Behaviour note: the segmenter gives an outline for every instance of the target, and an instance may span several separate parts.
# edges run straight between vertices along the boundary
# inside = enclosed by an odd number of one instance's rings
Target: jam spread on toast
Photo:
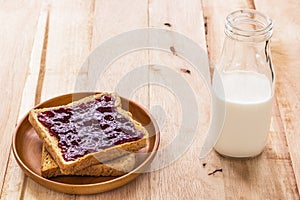
[[[100,97],[77,105],[62,107],[55,109],[45,111],[38,114],[38,119],[48,130],[52,136],[56,137],[58,141],[58,145],[61,150],[63,157],[66,161],[72,161],[89,153],[96,152],[110,147],[128,142],[135,141],[143,138],[144,134],[142,131],[136,130],[134,124],[127,117],[120,113],[118,111],[115,105],[115,97],[106,94]]]

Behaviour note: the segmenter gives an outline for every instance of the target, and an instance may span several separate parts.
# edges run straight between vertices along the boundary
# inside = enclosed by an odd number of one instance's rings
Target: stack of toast
[[[135,166],[136,160],[135,153],[147,145],[148,132],[140,123],[133,119],[131,113],[122,109],[121,100],[117,93],[104,92],[89,96],[69,104],[55,107],[36,109],[32,109],[29,114],[29,120],[38,135],[43,142],[41,165],[41,172],[42,176],[48,178],[65,175],[94,176],[120,176],[132,170]]]

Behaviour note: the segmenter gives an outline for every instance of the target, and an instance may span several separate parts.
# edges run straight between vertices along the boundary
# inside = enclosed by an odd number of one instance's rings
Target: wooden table
[[[89,0],[22,0],[8,0],[0,2],[0,58],[1,62],[0,83],[1,98],[0,111],[0,147],[1,157],[0,161],[1,199],[145,199],[299,199],[300,170],[300,110],[299,106],[300,92],[300,61],[299,57],[300,47],[300,23],[299,16],[300,2],[296,0],[285,1],[257,0],[187,0],[111,0],[107,1]],[[177,161],[160,170],[142,175],[130,184],[112,191],[95,195],[70,195],[56,192],[39,185],[24,174],[17,164],[11,150],[12,135],[19,120],[33,106],[45,100],[65,93],[74,92],[74,84],[80,67],[91,51],[108,39],[123,32],[148,27],[160,28],[180,32],[193,40],[208,52],[212,67],[219,57],[224,37],[224,19],[228,13],[239,8],[254,8],[270,16],[274,21],[274,33],[271,46],[273,59],[277,72],[276,95],[274,103],[270,135],[266,149],[261,156],[250,160],[232,160],[221,157],[212,151],[204,160],[198,158],[203,134],[207,131],[209,119],[209,96],[205,95],[204,83],[193,76],[193,68],[170,52],[137,51],[119,58],[99,81],[99,90],[111,90],[122,76],[137,66],[150,65],[149,74],[160,68],[155,64],[167,65],[182,75],[198,93],[197,98],[201,109],[199,132],[194,143]],[[132,98],[149,109],[156,105],[161,105],[168,114],[162,127],[161,149],[174,137],[180,123],[178,102],[172,93],[158,86],[145,86],[136,91]],[[223,171],[208,175],[216,169]],[[190,70],[188,74],[182,68]]]

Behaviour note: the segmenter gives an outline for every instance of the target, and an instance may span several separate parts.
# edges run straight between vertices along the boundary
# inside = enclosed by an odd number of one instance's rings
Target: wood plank
[[[42,5],[37,26],[30,58],[29,70],[24,87],[23,91],[22,100],[20,107],[19,116],[19,120],[34,106],[35,98],[35,93],[31,91],[35,91],[37,85],[39,73],[39,69],[42,58],[42,55],[44,40],[48,18],[48,4],[46,3]],[[14,157],[11,152],[3,188],[3,192],[0,198],[7,199],[20,199],[22,194],[23,184],[26,183],[27,178],[21,169],[16,162]]]
[[[259,156],[253,159],[240,161],[241,160],[231,160],[226,158],[220,157],[221,167],[223,170],[225,190],[225,197],[229,199],[299,199],[295,178],[292,175],[293,171],[285,137],[285,131],[279,114],[278,105],[276,99],[273,107],[272,122],[270,136],[265,151]],[[221,27],[223,26],[216,26],[214,25],[220,23],[220,19],[224,19],[229,12],[225,13],[226,10],[231,11],[241,7],[245,8],[250,7],[257,7],[257,5],[250,1],[250,3],[246,1],[228,2],[205,1],[205,8],[207,20],[207,27],[208,33],[207,38],[210,57],[213,62],[216,62],[219,57],[221,50],[223,39],[221,40],[225,36]]]
[[[40,6],[40,2],[24,1],[18,3],[15,1],[9,1],[3,2],[0,2],[0,21],[1,25],[0,36],[1,39],[0,44],[2,51],[0,52],[1,66],[1,73],[0,86],[2,102],[0,106],[1,119],[0,134],[1,139],[0,144],[1,157],[0,162],[0,178],[1,198],[6,195],[7,191],[3,187],[6,173],[8,166],[8,162],[10,158],[10,148],[13,134],[18,118],[19,108],[21,101],[22,92],[28,70],[28,66],[30,61],[30,53],[32,46],[36,29]]]
[[[78,68],[90,51],[90,38],[89,40],[90,22],[91,18],[90,14],[93,9],[93,1],[85,1],[85,3],[79,0],[75,1],[52,1],[49,10],[49,19],[46,25],[45,34],[44,38],[39,38],[43,44],[42,52],[37,52],[37,54],[41,56],[41,59],[33,58],[35,63],[37,59],[41,62],[36,64],[33,70],[38,73],[38,77],[28,79],[27,87],[33,87],[34,96],[24,97],[28,100],[24,106],[32,105],[32,103],[38,103],[52,97],[63,93],[72,92],[73,86],[68,83],[73,81],[75,74],[73,71]],[[61,199],[74,199],[76,195],[69,195],[60,193],[50,190],[27,178],[23,188],[22,195],[23,199],[42,199],[46,198]]]
[[[219,166],[219,162],[214,153],[210,154],[206,159],[200,161],[199,157],[205,134],[208,130],[209,119],[210,115],[210,97],[204,82],[195,68],[181,58],[170,51],[170,53],[149,51],[150,61],[153,65],[150,69],[150,80],[159,77],[163,84],[166,80],[172,78],[170,74],[162,74],[160,65],[165,66],[187,82],[194,94],[198,105],[199,119],[198,129],[195,134],[197,134],[193,142],[186,152],[182,152],[182,155],[174,162],[162,169],[151,173],[151,198],[156,199],[224,199],[224,188],[222,178],[222,173],[211,176],[207,174]],[[186,1],[150,1],[149,8],[149,26],[151,27],[167,29],[181,33],[191,39],[206,51],[205,30],[202,10],[200,1]],[[174,85],[168,88],[162,84],[158,86],[150,85],[150,106],[156,108],[160,106],[162,113],[161,115],[158,111],[156,116],[164,116],[157,119],[161,119],[165,122],[161,124],[161,148],[168,148],[170,144],[179,134],[178,131],[181,126],[182,121],[182,111],[189,102],[180,102],[177,88],[181,86],[174,79]],[[173,40],[175,51],[177,41]]]
[[[63,2],[54,2],[51,6],[47,47],[47,52],[45,60],[45,65],[43,71],[43,77],[40,77],[41,83],[37,87],[42,87],[41,92],[41,101],[63,93],[73,92],[76,79],[82,63],[87,55],[89,48],[93,48],[106,39],[114,34],[122,32],[132,28],[146,26],[147,20],[146,10],[147,6],[146,2],[136,1],[136,9],[145,8],[145,12],[140,13],[144,15],[137,19],[135,14],[129,9],[121,14],[109,23],[101,20],[111,14],[117,8],[124,10],[118,1],[106,3],[98,1],[91,1],[90,4],[81,4],[79,0],[76,2],[72,1],[72,6],[65,10],[66,6],[71,4],[65,1]],[[75,198],[71,195],[65,195],[54,192],[40,186],[28,178],[27,186],[24,193],[24,198],[41,198],[45,196],[53,198]],[[132,184],[136,184],[136,188],[145,187],[147,184],[139,184],[135,182],[125,187],[118,193],[112,192],[117,198],[122,197],[128,193],[128,188],[133,188]],[[130,65],[133,60],[134,67],[134,62],[139,55],[134,55],[129,58],[124,58],[120,63]],[[128,26],[118,26],[122,18],[130,16],[132,20],[128,19]],[[112,88],[113,83],[109,84],[106,83],[105,87],[100,89],[108,89]],[[113,32],[110,28],[113,23],[117,23],[115,29],[113,29],[118,32]],[[80,196],[77,198],[93,198],[93,194],[89,196]],[[88,26],[83,26],[88,28],[81,29],[84,22],[88,22]],[[111,198],[111,194],[107,194],[107,198]],[[74,12],[76,12],[76,18],[74,20]],[[124,2],[125,7],[129,2]],[[141,59],[147,60],[142,55]],[[107,34],[104,38],[101,34]],[[80,8],[81,14],[77,13]],[[81,89],[85,90],[85,85]],[[120,76],[115,76],[114,79]],[[140,197],[135,198],[140,200]]]
[[[298,151],[300,142],[300,111],[299,107],[300,91],[300,87],[298,83],[300,78],[300,72],[298,67],[300,64],[298,52],[300,51],[300,40],[299,36],[300,26],[300,21],[298,15],[300,4],[300,2],[296,0],[288,1],[276,1],[276,6],[270,6],[271,1],[264,0],[260,1],[255,1],[256,9],[268,15],[273,19],[274,25],[274,33],[271,42],[271,51],[277,79],[276,85],[277,99],[281,117],[287,142],[297,183],[298,189],[300,184],[300,174],[298,169],[300,168],[300,156]]]
[[[2,62],[0,86],[4,101],[0,106],[2,124],[0,126],[2,141],[0,145],[1,155],[0,176],[4,181],[1,186],[0,199],[42,199],[46,198],[67,199],[121,199],[125,198],[134,199],[300,199],[298,187],[300,178],[299,168],[300,162],[298,151],[300,142],[299,133],[299,87],[297,83],[299,76],[297,54],[300,49],[299,37],[295,34],[300,27],[300,22],[297,16],[299,4],[296,0],[287,2],[279,1],[276,8],[268,6],[273,2],[266,0],[252,2],[244,0],[234,1],[202,1],[202,11],[200,1],[148,1],[132,0],[92,1],[68,0],[52,2],[48,26],[45,12],[40,13],[40,3],[33,1],[12,1],[0,2],[0,19],[2,23],[0,47],[9,50],[0,52]],[[9,152],[11,134],[14,130],[16,121],[36,103],[58,95],[75,91],[74,86],[81,65],[90,52],[103,42],[115,35],[126,31],[149,26],[177,31],[191,38],[203,48],[206,47],[204,24],[206,24],[207,42],[212,68],[220,54],[224,38],[223,25],[226,16],[232,9],[254,7],[271,16],[276,24],[271,46],[277,74],[277,93],[273,111],[270,137],[264,153],[259,157],[249,160],[231,160],[218,156],[214,151],[204,160],[197,159],[203,142],[203,133],[207,132],[209,116],[209,97],[203,82],[196,74],[192,66],[171,52],[138,51],[122,57],[112,64],[99,78],[97,90],[113,90],[120,80],[130,72],[140,66],[149,65],[149,78],[155,78],[160,72],[160,65],[167,66],[176,72],[187,82],[196,94],[196,99],[200,106],[200,125],[194,142],[186,153],[172,164],[161,170],[143,175],[133,182],[119,189],[99,195],[66,195],[46,189],[25,176]],[[166,147],[175,136],[181,122],[181,105],[177,96],[165,87],[147,85],[131,93],[131,98],[153,111],[157,119],[161,122],[162,138],[161,148]],[[88,86],[83,84],[79,90],[89,90]],[[212,175],[207,175],[217,169],[223,170]],[[86,77],[87,70],[78,76]],[[10,18],[10,25],[5,21]],[[163,75],[162,80],[169,77]]]
[[[205,21],[206,25],[206,34],[209,56],[211,64],[212,69],[218,60],[221,53],[223,47],[223,43],[225,35],[224,33],[225,19],[227,15],[233,11],[238,9],[249,8],[253,7],[253,4],[251,0],[230,0],[226,1],[226,3],[220,0],[216,0],[212,1],[202,0],[204,16]]]
[[[146,0],[125,0],[121,1],[117,0],[112,0],[108,1],[96,1],[95,8],[93,34],[92,49],[96,49],[100,45],[107,40],[122,33],[140,28],[146,28],[148,22],[147,9],[148,5]],[[147,51],[139,51],[135,52],[132,52],[119,58],[109,66],[107,66],[105,71],[99,77],[99,81],[97,82],[96,89],[100,91],[110,91],[115,89],[121,79],[127,76],[127,74],[139,67],[148,64],[148,56]],[[101,194],[101,199],[150,199],[149,182],[149,174],[143,174],[131,183],[115,190]],[[121,94],[132,99],[143,106],[148,107],[148,87],[144,87],[130,94]],[[83,195],[75,197],[77,199],[98,199],[100,195]],[[85,89],[89,89],[88,84]]]
[[[78,70],[90,52],[91,40],[91,35],[94,7],[94,0],[86,1],[79,1],[65,0],[60,2],[54,1],[52,2],[49,22],[48,40],[46,48],[45,63],[41,70],[40,85],[39,95],[41,95],[40,100],[43,101],[49,98],[70,92],[74,92],[74,81],[77,76]]]

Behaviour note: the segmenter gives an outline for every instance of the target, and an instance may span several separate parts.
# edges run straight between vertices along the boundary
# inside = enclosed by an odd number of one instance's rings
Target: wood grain
[[[278,105],[275,100],[273,108],[272,123],[269,141],[265,150],[261,155],[253,159],[243,161],[226,159],[227,158],[220,157],[222,167],[224,176],[225,194],[227,199],[298,199],[299,197],[296,181],[293,175],[294,171],[291,165],[291,160],[289,154],[289,149],[287,148],[286,133],[283,127],[281,117],[279,114]],[[229,12],[241,8],[257,7],[257,5],[247,1],[231,2],[219,2],[217,7],[214,1],[204,1],[207,20],[207,27],[208,31],[207,38],[210,57],[213,62],[217,62],[222,48],[222,42],[218,38],[224,38],[224,34],[220,24],[215,26],[216,23],[220,23],[220,19],[224,19]]]
[[[183,121],[182,109],[186,109],[190,102],[181,102],[179,98],[180,84],[179,79],[185,80],[194,94],[197,104],[194,110],[196,111],[198,106],[198,129],[194,133],[188,132],[183,134],[195,134],[195,138],[189,146],[186,152],[180,152],[180,157],[162,169],[151,173],[151,198],[156,199],[220,199],[224,198],[224,190],[222,178],[222,173],[212,176],[208,176],[209,171],[218,166],[218,160],[215,160],[215,154],[213,153],[205,160],[199,160],[200,150],[208,128],[210,113],[210,97],[204,82],[196,69],[177,55],[176,51],[177,47],[175,43],[179,42],[174,40],[169,53],[156,52],[152,51],[149,53],[151,65],[150,70],[150,80],[160,80],[162,85],[150,85],[150,105],[156,107],[160,106],[163,114],[156,113],[157,120],[164,120],[160,127],[163,136],[161,140],[161,148],[167,148],[180,133],[177,131],[181,128]],[[184,35],[192,40],[206,51],[205,30],[201,2],[196,0],[186,1],[151,1],[149,5],[149,27],[161,28],[174,31]],[[163,66],[174,72],[181,78],[176,78],[171,86],[167,84],[169,79],[175,78],[170,74],[163,73]],[[208,163],[206,167],[203,167],[203,163]],[[195,66],[199,68],[205,66]],[[164,25],[168,22],[168,26]],[[173,151],[177,151],[174,147]]]
[[[147,11],[147,1],[143,0],[125,0],[121,1],[117,0],[113,0],[109,1],[96,1],[95,5],[94,20],[92,43],[91,47],[95,50],[100,45],[107,40],[117,36],[122,33],[129,31],[134,31],[135,29],[147,27],[148,20]],[[100,74],[95,88],[100,91],[108,91],[115,90],[120,80],[125,77],[129,73],[138,67],[148,64],[147,51],[139,51],[135,52],[132,52],[119,58],[109,65],[107,66],[98,66],[106,69]],[[101,194],[101,199],[121,199],[125,198],[132,199],[150,199],[149,180],[149,174],[144,174],[131,183],[115,190]],[[123,96],[127,97],[148,108],[148,87],[143,87],[136,91],[132,91],[132,94],[122,93]],[[84,195],[82,196],[77,196],[76,199],[98,199],[100,195]],[[96,66],[89,66],[89,70],[93,69]],[[90,89],[90,85],[86,85],[86,89]],[[87,71],[88,72],[93,73],[93,71]]]
[[[300,165],[300,156],[298,151],[300,142],[300,111],[299,106],[300,92],[300,87],[298,83],[300,76],[298,69],[297,69],[300,64],[298,52],[300,51],[300,39],[297,33],[300,28],[300,21],[298,15],[298,9],[300,5],[300,1],[277,1],[275,7],[271,6],[269,1],[264,0],[262,1],[255,1],[257,10],[265,13],[271,17],[274,23],[274,33],[271,42],[271,49],[273,61],[275,68],[277,81],[276,86],[277,98],[280,116],[282,121],[282,129],[285,133],[288,149],[291,159],[293,169],[297,182],[297,188],[300,184],[300,175],[299,171]]]
[[[29,71],[26,80],[23,91],[22,100],[20,107],[19,116],[19,120],[34,106],[35,100],[35,93],[31,91],[35,91],[37,82],[39,75],[38,71],[40,66],[42,55],[43,46],[47,21],[48,17],[48,2],[41,4],[41,10],[38,21],[33,45],[31,52],[29,67]],[[20,169],[15,160],[11,152],[3,188],[3,192],[1,198],[10,199],[17,199],[21,198],[23,189],[25,189],[26,185],[27,178],[24,174]]]
[[[1,149],[0,170],[0,177],[1,199],[9,193],[10,189],[14,190],[16,188],[4,187],[4,180],[10,179],[10,176],[6,174],[6,173],[10,166],[8,162],[10,158],[10,148],[12,136],[18,119],[19,108],[21,101],[22,91],[28,71],[28,67],[30,62],[30,53],[34,39],[40,6],[40,2],[24,1],[21,2],[13,1],[0,2],[0,20],[1,26],[0,35],[1,39],[0,46],[2,50],[0,53],[1,63],[0,67],[1,71],[0,87],[2,102],[0,106],[0,118],[1,122],[0,129],[1,138],[0,145]],[[20,173],[15,173],[21,175]]]
[[[202,0],[204,16],[206,27],[206,36],[209,56],[211,64],[212,69],[220,57],[223,46],[224,36],[225,38],[224,29],[226,16],[235,10],[240,9],[246,8],[250,8],[249,1],[245,0],[230,0],[226,1],[226,3],[221,0],[217,0],[211,1]]]
[[[298,15],[300,4],[297,0],[286,1],[256,0],[200,0],[181,1],[177,0],[112,0],[108,1],[94,0],[55,0],[33,1],[10,0],[0,2],[0,48],[0,88],[2,100],[0,107],[0,132],[1,136],[0,147],[1,154],[0,165],[0,199],[161,199],[300,199],[299,191],[300,177],[300,156],[298,152],[300,141],[300,117],[299,101],[300,97],[298,52],[300,51],[299,39],[300,21]],[[18,119],[37,103],[58,95],[71,92],[91,90],[85,81],[94,65],[82,70],[81,66],[90,53],[107,40],[119,34],[140,28],[151,27],[175,31],[190,38],[209,54],[211,70],[219,59],[225,35],[223,34],[225,18],[230,12],[240,8],[254,8],[269,15],[274,20],[274,33],[271,44],[272,55],[277,77],[276,94],[273,109],[269,140],[265,151],[257,158],[245,160],[234,160],[221,157],[213,151],[204,160],[198,158],[210,118],[210,97],[204,82],[192,65],[176,54],[176,41],[168,52],[144,50],[129,53],[112,62],[100,76],[94,89],[99,90],[114,90],[121,79],[142,66],[148,67],[148,71],[139,78],[164,81],[168,80],[169,76],[161,72],[162,66],[166,66],[189,84],[198,103],[199,124],[195,139],[188,150],[173,163],[155,172],[144,174],[132,183],[113,191],[95,195],[67,195],[53,191],[41,186],[25,176],[17,164],[10,151],[11,137]],[[178,96],[170,88],[149,83],[125,95],[152,111],[159,123],[162,135],[161,148],[167,147],[176,136],[182,120],[182,106]],[[83,82],[76,89],[75,84],[79,79]]]
[[[74,91],[74,81],[77,75],[78,70],[81,65],[90,52],[90,31],[92,25],[90,21],[92,20],[91,12],[94,10],[94,1],[86,1],[84,4],[81,0],[73,1],[63,0],[65,1],[52,1],[51,8],[49,15],[49,22],[47,42],[44,63],[45,61],[45,67],[41,66],[43,69],[39,72],[45,71],[44,77],[38,86],[38,87],[42,87],[37,95],[41,95],[40,99],[43,101],[51,97],[68,92]]]
[[[49,10],[49,17],[46,29],[41,60],[41,65],[39,66],[39,75],[37,85],[36,83],[35,104],[61,94],[72,92],[74,88],[73,83],[76,77],[76,71],[90,51],[90,42],[89,33],[91,24],[89,23],[90,19],[90,13],[93,8],[93,1],[87,1],[84,3],[79,0],[71,1],[52,1]],[[39,199],[44,197],[56,199],[73,199],[76,195],[67,195],[50,190],[38,184],[30,179],[27,179],[26,186],[22,194],[24,199],[30,199],[35,198]]]

